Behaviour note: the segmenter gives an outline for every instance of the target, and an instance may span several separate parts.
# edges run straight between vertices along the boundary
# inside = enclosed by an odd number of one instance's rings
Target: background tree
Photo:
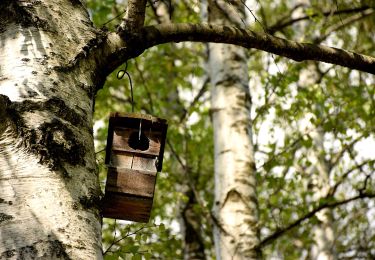
[[[111,109],[121,110],[129,96],[113,78],[108,77],[107,86],[96,99],[95,95],[109,73],[126,60],[134,58],[152,46],[173,41],[208,41],[232,43],[248,48],[256,48],[298,60],[309,59],[329,62],[351,68],[374,73],[374,58],[311,44],[299,44],[270,36],[274,34],[296,40],[318,38],[336,46],[356,50],[373,56],[373,9],[360,1],[326,6],[320,3],[304,2],[291,6],[263,1],[262,5],[252,4],[255,16],[262,20],[263,30],[258,23],[252,23],[254,31],[235,29],[231,27],[179,24],[175,22],[199,22],[199,5],[190,1],[166,2],[172,23],[143,27],[145,1],[130,1],[126,4],[110,1],[88,2],[96,28],[92,25],[85,8],[80,1],[51,1],[42,2],[6,1],[1,2],[1,50],[0,125],[1,221],[1,256],[11,258],[45,257],[90,259],[101,258],[100,231],[100,216],[97,209],[100,196],[91,128],[91,115],[95,99],[99,119]],[[309,235],[316,224],[315,213],[326,208],[333,209],[334,223],[340,235],[336,237],[335,245],[338,257],[371,256],[373,231],[369,222],[371,201],[364,198],[373,196],[373,159],[363,155],[355,144],[373,134],[373,75],[319,64],[318,70],[323,77],[320,84],[302,88],[295,86],[306,63],[297,64],[251,51],[250,85],[259,92],[253,91],[253,121],[260,209],[261,247],[265,256],[306,257],[313,241]],[[180,209],[205,217],[200,220],[200,226],[192,224],[208,258],[212,256],[211,226],[215,220],[208,209],[212,208],[212,141],[204,79],[199,68],[202,46],[187,44],[167,45],[151,49],[129,63],[137,89],[136,93],[137,109],[152,112],[170,119],[169,149],[166,153],[166,173],[159,175],[153,223],[134,229],[130,226],[114,232],[114,222],[105,223],[103,235],[108,243],[106,257],[131,254],[135,257],[178,258],[183,254],[181,237],[174,217]],[[299,125],[306,124],[305,118],[311,118],[310,123],[324,129],[324,158],[332,163],[329,196],[317,201],[312,196],[308,173],[314,172],[311,157],[312,140],[308,130],[301,130]],[[113,27],[120,19],[108,24],[109,30],[98,30],[103,23],[120,14],[128,6],[126,19],[115,32]],[[281,128],[284,138],[262,140],[261,134]],[[152,2],[147,8],[146,24],[156,24]],[[186,190],[187,185],[194,194],[194,199]],[[312,108],[321,103],[322,111]],[[282,19],[289,9],[291,14]],[[115,232],[117,238],[111,243]]]
[[[208,47],[208,64],[212,87],[211,92],[211,109],[214,134],[215,196],[214,200],[213,213],[217,219],[214,226],[214,237],[217,259],[255,259],[259,258],[258,245],[259,241],[258,232],[258,210],[256,190],[256,184],[254,150],[252,142],[252,126],[250,117],[251,103],[247,64],[248,56],[245,49],[234,46],[210,43]],[[242,21],[246,20],[245,7],[240,1],[236,3],[227,3],[223,1],[208,1],[208,20],[210,24],[234,25],[240,28],[247,26]]]

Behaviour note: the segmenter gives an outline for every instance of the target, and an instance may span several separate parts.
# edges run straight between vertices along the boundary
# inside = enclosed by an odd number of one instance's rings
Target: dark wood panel
[[[134,195],[147,197],[151,198],[154,196],[154,192],[156,179],[156,172],[143,171],[130,169],[121,169],[112,167],[108,167],[108,172],[106,188],[106,192],[113,192],[124,193]]]
[[[102,201],[102,213],[103,217],[141,222],[148,222],[149,220],[153,202],[153,200],[148,198],[147,199],[133,196],[124,194],[119,194],[110,192],[105,194],[105,196]]]

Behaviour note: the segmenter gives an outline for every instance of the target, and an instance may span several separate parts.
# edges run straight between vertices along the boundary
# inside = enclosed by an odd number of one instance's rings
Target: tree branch
[[[354,139],[349,143],[345,145],[343,145],[343,148],[337,153],[336,153],[334,157],[333,155],[329,163],[330,167],[330,169],[334,168],[339,162],[346,152],[350,149],[352,149],[353,146],[360,141],[365,137],[365,133],[362,134],[358,136],[358,137]]]
[[[99,79],[98,85],[104,81],[106,76],[114,70],[126,60],[139,56],[147,49],[157,45],[172,42],[190,41],[195,42],[209,42],[233,44],[247,48],[261,50],[288,58],[297,61],[304,61],[311,60],[329,63],[373,74],[375,74],[375,58],[373,57],[327,46],[307,43],[300,43],[280,38],[264,33],[259,33],[249,30],[241,29],[234,27],[209,24],[191,24],[184,23],[180,24],[165,24],[143,27],[139,33],[131,34],[129,38],[125,33],[107,33],[96,47],[91,49],[88,55],[82,58],[88,60],[95,59],[97,64],[96,73]],[[78,61],[74,60],[72,66],[78,65]]]
[[[229,26],[222,26],[210,24],[165,24],[145,27],[143,31],[142,40],[145,49],[161,44],[171,42],[191,41],[194,42],[209,42],[233,44],[247,48],[254,48],[289,58],[296,61],[313,60],[334,64],[370,73],[375,75],[375,57],[368,56],[344,50],[321,45],[317,45],[308,43],[300,43],[276,37],[269,34],[253,32],[255,31],[241,29]]]
[[[340,178],[330,189],[328,193],[329,196],[334,196],[338,188],[352,172],[358,169],[360,169],[364,166],[368,164],[375,163],[375,160],[373,159],[369,160],[367,160],[359,164],[354,165],[353,167],[348,170],[339,177]]]
[[[124,33],[126,37],[127,36],[138,33],[140,31],[144,24],[145,16],[146,0],[129,0],[128,3],[127,12],[123,22],[122,23],[119,28],[119,32],[120,34]],[[133,37],[135,36],[137,35],[133,35]]]
[[[356,200],[366,198],[371,198],[375,197],[375,194],[369,193],[362,193],[354,197],[344,200],[331,203],[326,203],[322,204],[313,210],[298,219],[284,228],[276,231],[272,234],[267,237],[260,242],[259,247],[263,247],[269,244],[276,239],[292,229],[297,226],[304,221],[309,219],[315,215],[317,213],[322,210],[326,208],[332,208],[343,205]]]
[[[319,16],[324,16],[326,17],[334,15],[347,14],[362,12],[371,8],[367,6],[362,6],[362,7],[347,9],[333,11],[327,11],[320,13],[315,13],[311,15],[308,15],[300,17],[294,19],[290,19],[284,22],[279,21],[277,22],[273,25],[268,28],[267,29],[270,34],[272,34],[283,29],[288,26],[292,25],[297,22],[310,19]]]
[[[319,43],[327,39],[330,34],[343,28],[354,23],[355,22],[367,17],[373,14],[375,11],[374,9],[366,9],[366,10],[346,18],[347,19],[342,20],[337,24],[331,26],[327,28],[326,32],[322,35],[314,39],[314,43]]]

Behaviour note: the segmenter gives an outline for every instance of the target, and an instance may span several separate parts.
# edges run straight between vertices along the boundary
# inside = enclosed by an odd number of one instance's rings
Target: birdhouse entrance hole
[[[132,132],[130,135],[128,143],[129,147],[130,147],[135,150],[145,151],[149,149],[149,145],[150,141],[145,134],[141,131],[137,132]]]

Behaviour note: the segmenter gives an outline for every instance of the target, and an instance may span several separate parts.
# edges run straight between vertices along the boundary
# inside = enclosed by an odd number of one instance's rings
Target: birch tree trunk
[[[209,65],[212,88],[212,112],[214,133],[215,179],[215,198],[213,211],[220,225],[214,227],[214,235],[216,254],[217,259],[257,259],[259,255],[256,249],[258,242],[256,181],[255,176],[255,167],[251,134],[250,108],[251,100],[248,85],[248,75],[246,50],[242,48],[223,44],[209,44]],[[235,22],[237,26],[241,25],[240,17],[244,17],[243,5],[229,5],[224,1],[209,1],[209,22],[228,25]]]
[[[93,94],[96,86],[94,75],[95,61],[68,65],[77,53],[84,55],[85,44],[96,36],[86,10],[80,1],[56,0],[46,1],[0,1],[0,11],[0,139],[0,259],[102,259],[101,238],[101,218],[97,207],[100,196],[100,191],[95,160],[92,131]]]
[[[314,196],[315,201],[326,197],[330,190],[330,170],[329,163],[326,161],[324,153],[324,130],[318,125],[310,134],[313,140],[313,150],[310,156],[314,159],[312,171],[310,174],[312,177]],[[316,214],[319,224],[315,225],[313,232],[314,244],[311,249],[311,258],[315,260],[336,260],[337,256],[334,245],[335,235],[334,225],[332,219],[333,218],[331,209],[327,208],[320,211]],[[310,63],[307,68],[301,72],[300,76],[299,85],[307,88],[319,83],[321,79],[317,70],[317,64]],[[318,104],[314,104],[315,108],[319,111],[323,110]]]
[[[337,258],[334,245],[335,238],[334,233],[335,235],[332,219],[332,209],[324,209],[316,214],[317,219],[319,220],[319,224],[314,227],[313,231],[313,235],[315,244],[312,248],[311,253],[312,259],[317,260],[336,260]],[[329,168],[326,162],[323,154],[324,148],[323,144],[324,138],[324,133],[322,129],[317,129],[316,134],[314,138],[316,149],[316,171],[318,172],[315,176],[315,182],[314,193],[316,197],[316,200],[326,197],[330,189],[329,178]]]
[[[204,251],[204,244],[201,237],[199,233],[202,224],[199,217],[194,211],[193,207],[197,204],[193,192],[190,190],[185,193],[188,197],[188,201],[182,211],[183,228],[184,240],[184,260],[195,260],[206,259]]]

